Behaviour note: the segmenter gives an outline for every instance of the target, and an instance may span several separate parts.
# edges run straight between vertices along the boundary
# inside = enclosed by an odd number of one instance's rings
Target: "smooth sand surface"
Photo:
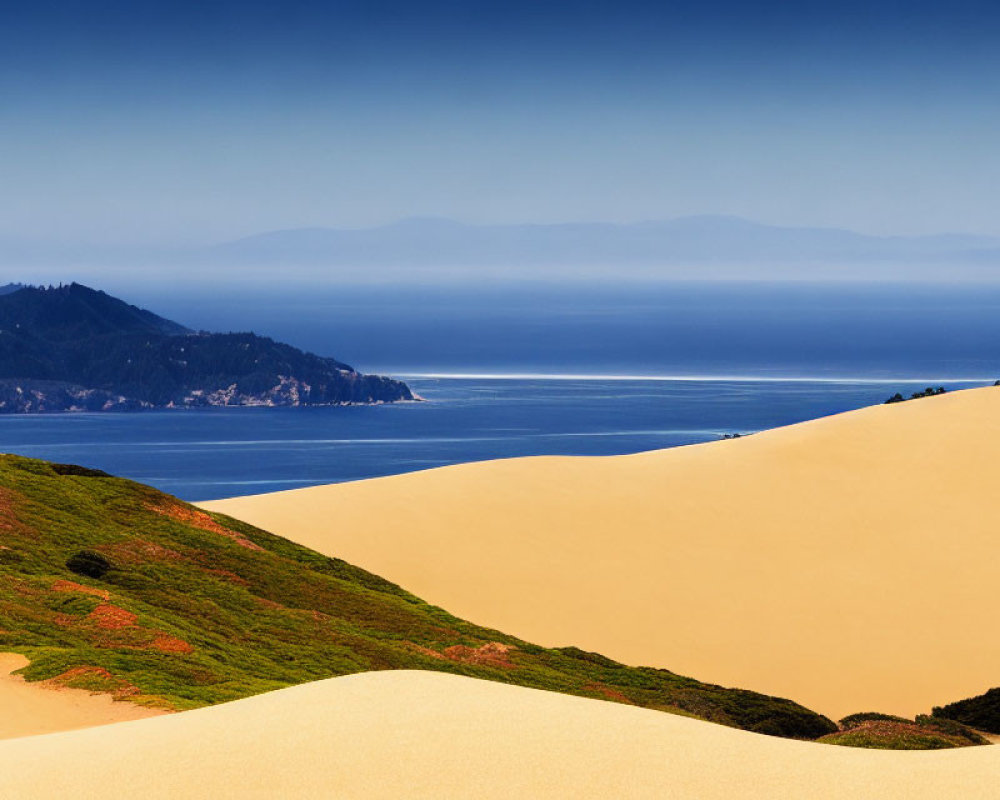
[[[631,664],[659,666],[700,679],[789,697],[833,717],[870,709],[909,715],[1000,685],[1000,637],[995,636],[997,563],[1000,546],[1000,388],[983,388],[887,406],[873,407],[737,439],[621,457],[520,459],[463,465],[387,478],[206,503],[204,507],[219,510],[370,570],[459,616],[544,645],[579,645]]]
[[[0,796],[25,800],[56,798],[430,798],[689,798],[698,800],[872,798],[1000,797],[1000,747],[983,747],[941,752],[876,752],[776,739],[659,712],[437,673],[383,672],[330,679],[202,710],[97,729],[0,742]]]
[[[0,739],[29,736],[159,716],[166,712],[141,707],[127,702],[116,702],[110,696],[94,694],[84,690],[50,686],[43,683],[30,683],[11,673],[28,665],[28,659],[14,653],[0,653]],[[0,796],[12,797],[0,792]]]

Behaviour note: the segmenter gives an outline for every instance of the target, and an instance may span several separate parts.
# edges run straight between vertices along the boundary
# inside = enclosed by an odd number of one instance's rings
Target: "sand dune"
[[[519,459],[458,466],[395,477],[204,504],[371,570],[464,617],[541,644],[582,646],[627,662],[665,667],[701,679],[790,697],[831,716],[872,709],[909,715],[1000,685],[1000,640],[993,636],[1000,462],[1000,389],[983,388],[889,406],[874,407],[738,439],[624,457]]]
[[[0,796],[31,800],[56,797],[89,798],[419,798],[717,798],[885,798],[996,797],[1000,778],[1000,748],[986,747],[943,752],[895,753],[857,750],[771,738],[659,712],[436,673],[394,672],[365,674],[322,681],[198,711],[97,729],[0,742]]]
[[[139,719],[161,715],[165,712],[145,708],[126,702],[117,702],[107,695],[97,695],[80,689],[56,688],[38,683],[29,683],[11,673],[26,666],[30,662],[22,656],[10,653],[0,653],[0,739],[29,736]]]

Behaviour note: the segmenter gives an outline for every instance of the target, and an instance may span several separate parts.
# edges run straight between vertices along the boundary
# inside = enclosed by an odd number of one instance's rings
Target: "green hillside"
[[[660,669],[627,667],[600,656],[573,648],[545,649],[458,619],[374,575],[226,517],[209,514],[151,488],[94,471],[11,456],[0,456],[0,651],[20,652],[32,660],[24,677],[109,692],[122,700],[180,710],[231,700],[303,682],[362,671],[406,668],[444,671],[692,715],[729,725],[781,736],[816,738],[837,730],[831,721],[788,700],[710,685]]]
[[[944,719],[939,719],[926,715],[918,715],[914,720],[878,713],[858,713],[840,720],[840,731],[823,737],[819,741],[829,744],[874,749],[909,750],[948,749],[989,744],[988,740],[978,732],[960,723]]]

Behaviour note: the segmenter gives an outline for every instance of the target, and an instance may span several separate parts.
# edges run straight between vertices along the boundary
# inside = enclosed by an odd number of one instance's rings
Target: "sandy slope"
[[[0,742],[0,796],[31,800],[46,798],[365,798],[611,798],[628,797],[713,799],[878,797],[885,798],[997,797],[1000,792],[1000,747],[985,747],[943,752],[885,753],[781,740],[648,710],[435,673],[393,672],[364,674],[313,683],[212,708],[97,729]]]
[[[462,617],[547,645],[575,644],[635,664],[656,665],[706,680],[787,696],[832,716],[873,709],[910,715],[1000,685],[1000,638],[994,636],[1000,476],[1000,389],[984,388],[888,406],[874,407],[738,439],[624,457],[519,459],[457,466],[414,474],[205,504],[371,570]]]
[[[10,653],[0,653],[0,739],[27,736],[158,716],[164,713],[125,702],[116,702],[108,695],[97,695],[78,689],[54,688],[38,683],[29,683],[11,673],[26,666],[29,662],[24,657]]]

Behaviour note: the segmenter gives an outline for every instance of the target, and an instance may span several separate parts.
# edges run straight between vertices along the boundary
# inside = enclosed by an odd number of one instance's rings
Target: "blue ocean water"
[[[300,409],[216,409],[93,415],[0,416],[0,451],[92,466],[154,485],[190,501],[379,476],[474,460],[545,454],[619,454],[709,440],[731,433],[747,433],[880,402],[892,394],[943,384],[952,390],[1000,379],[1000,286],[749,284],[664,284],[641,286],[605,286],[345,287],[246,286],[211,292],[185,286],[113,292],[196,329],[251,330],[372,370],[402,376],[428,402],[385,406]]]
[[[225,286],[212,293],[185,286],[120,293],[124,297],[192,327],[210,330],[253,330],[320,354],[333,356],[367,371],[404,372],[858,377],[919,378],[1000,377],[1000,285],[883,284],[664,283],[643,285],[608,282],[602,284],[430,286]]]
[[[411,384],[428,402],[391,405],[322,408],[177,410],[122,414],[79,414],[0,417],[0,450],[63,462],[80,463],[147,483],[188,500],[202,500],[380,476],[475,460],[542,454],[598,455],[626,453],[716,439],[727,433],[747,433],[880,402],[898,389],[913,390],[914,384],[751,380],[505,379],[409,379]]]

